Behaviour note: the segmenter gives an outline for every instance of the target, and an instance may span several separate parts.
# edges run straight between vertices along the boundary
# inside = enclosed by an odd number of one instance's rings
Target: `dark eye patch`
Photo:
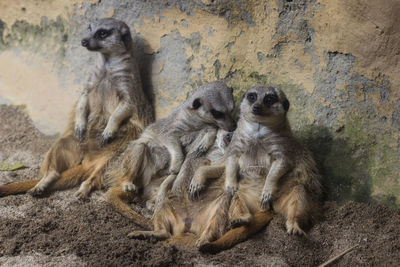
[[[276,94],[267,94],[264,98],[264,104],[268,106],[269,106],[277,102],[278,102],[278,98]]]
[[[257,99],[257,94],[255,93],[248,93],[247,96],[247,100],[252,103],[256,101]]]
[[[97,30],[94,36],[96,39],[100,40],[104,39],[110,35],[111,34],[111,30],[100,29],[98,30]]]
[[[216,110],[214,109],[212,109],[211,112],[212,116],[216,119],[222,119],[224,117],[224,113]]]

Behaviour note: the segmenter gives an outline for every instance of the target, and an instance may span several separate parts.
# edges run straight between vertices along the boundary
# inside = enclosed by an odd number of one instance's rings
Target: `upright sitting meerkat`
[[[110,18],[99,20],[89,25],[89,37],[82,39],[82,45],[90,51],[97,51],[100,55],[99,64],[92,73],[77,102],[73,109],[66,129],[51,147],[46,156],[40,171],[41,179],[31,180],[0,186],[0,196],[29,192],[35,196],[40,196],[52,190],[65,188],[74,186],[87,178],[90,183],[96,182],[95,178],[102,172],[109,159],[122,150],[130,140],[136,139],[145,127],[153,121],[154,117],[152,105],[143,92],[137,64],[133,54],[132,39],[129,28],[124,22]],[[80,197],[85,197],[89,192],[80,189],[76,194]]]
[[[171,115],[152,124],[145,129],[140,138],[130,143],[122,155],[113,160],[102,178],[102,183],[109,187],[108,194],[111,202],[118,211],[127,217],[137,221],[139,225],[146,227],[144,220],[140,219],[141,216],[134,212],[126,204],[117,200],[127,197],[126,192],[138,193],[141,188],[142,200],[150,200],[154,198],[154,193],[158,192],[156,204],[161,202],[169,186],[174,180],[181,167],[189,147],[194,147],[197,154],[205,153],[214,142],[217,128],[221,128],[230,131],[234,129],[235,123],[231,116],[234,106],[234,102],[231,88],[228,88],[223,82],[214,82],[200,87],[180,106],[173,111]]]
[[[320,176],[315,163],[309,151],[300,144],[292,134],[286,115],[289,108],[289,102],[283,92],[279,88],[273,87],[256,86],[248,90],[245,94],[240,107],[240,118],[227,153],[225,191],[233,195],[229,211],[229,217],[232,226],[242,228],[232,230],[227,233],[219,240],[202,246],[201,250],[215,251],[231,245],[245,238],[253,232],[249,227],[260,229],[263,225],[260,221],[269,222],[270,215],[261,213],[271,207],[276,212],[284,215],[286,219],[286,226],[288,234],[304,234],[303,227],[312,221],[318,213],[321,190]],[[193,182],[192,188],[202,189],[208,176],[213,177],[212,173],[207,173],[204,166]]]

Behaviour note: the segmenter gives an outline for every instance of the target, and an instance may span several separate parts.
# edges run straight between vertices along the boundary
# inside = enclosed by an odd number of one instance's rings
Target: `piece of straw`
[[[319,267],[325,267],[332,263],[349,252],[355,248],[359,246],[357,245],[354,246],[349,248],[338,255],[332,258],[318,266]]]

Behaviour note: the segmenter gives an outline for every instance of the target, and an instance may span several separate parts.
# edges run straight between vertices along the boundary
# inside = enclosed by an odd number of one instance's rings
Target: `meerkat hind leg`
[[[226,224],[228,216],[229,210],[229,206],[231,202],[232,196],[226,192],[222,195],[213,203],[212,203],[207,211],[208,217],[209,217],[206,223],[206,227],[204,229],[201,233],[199,238],[196,242],[196,246],[200,247],[205,244],[213,241],[221,237],[226,229]]]
[[[304,187],[300,185],[298,185],[293,188],[291,192],[280,201],[279,200],[277,204],[277,208],[282,210],[282,212],[286,217],[286,228],[288,234],[292,234],[307,235],[301,228],[299,224],[300,219],[304,219],[307,215],[308,199]]]
[[[60,175],[59,173],[55,171],[51,171],[48,175],[42,178],[33,188],[28,191],[29,194],[36,197],[41,196],[46,192],[48,187],[53,183],[59,179]]]
[[[47,154],[41,169],[41,172],[43,175],[42,179],[32,188],[27,192],[33,196],[42,196],[48,190],[51,185],[61,178],[61,173],[67,170],[76,166],[81,162],[82,158],[82,151],[76,139],[71,135],[58,139],[53,145],[50,150]]]
[[[101,158],[96,160],[93,164],[94,170],[89,173],[91,173],[89,177],[82,183],[79,189],[75,194],[76,197],[80,199],[87,199],[92,191],[97,187],[101,187],[99,186],[99,182],[100,176],[99,178],[100,173],[104,168],[107,162],[108,158]]]
[[[161,208],[163,202],[166,197],[168,191],[171,187],[173,183],[176,178],[176,175],[172,174],[170,174],[161,184],[157,193],[157,195],[155,203],[154,210]]]

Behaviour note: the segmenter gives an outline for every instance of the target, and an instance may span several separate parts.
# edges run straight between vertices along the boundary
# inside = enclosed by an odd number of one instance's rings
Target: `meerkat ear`
[[[197,98],[193,100],[192,105],[192,109],[197,110],[202,104],[200,98]]]
[[[130,47],[130,42],[131,44],[132,39],[130,31],[127,27],[122,27],[121,32],[121,39],[127,49],[128,48]]]
[[[284,108],[286,112],[288,111],[290,106],[290,102],[286,99],[285,99],[282,105],[283,105]]]

